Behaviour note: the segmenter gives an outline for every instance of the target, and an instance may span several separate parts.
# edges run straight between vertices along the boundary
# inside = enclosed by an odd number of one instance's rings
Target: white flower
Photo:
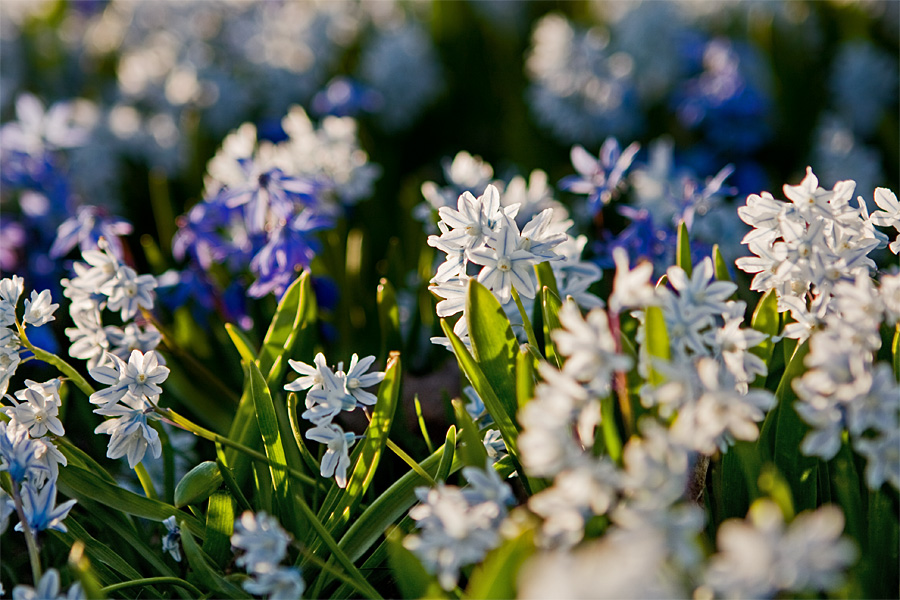
[[[632,271],[629,266],[629,259],[627,251],[623,248],[618,247],[612,251],[616,269],[613,285],[613,291],[609,299],[610,311],[617,312],[627,308],[642,308],[658,303],[655,290],[650,281],[653,271],[653,265],[648,262],[641,263]]]
[[[354,353],[351,358],[349,369],[343,377],[346,391],[350,395],[363,405],[374,405],[377,399],[375,395],[365,391],[363,388],[370,387],[379,383],[384,379],[385,373],[377,371],[369,373],[365,373],[375,361],[375,356],[369,356],[359,360],[357,355]]]
[[[10,326],[15,324],[16,318],[16,308],[19,299],[24,290],[24,280],[18,276],[14,275],[10,278],[5,278],[0,281],[0,326]]]
[[[567,358],[562,370],[587,386],[591,391],[601,396],[609,390],[611,378],[616,371],[627,371],[632,365],[631,358],[616,352],[616,342],[609,329],[609,321],[606,312],[599,308],[592,309],[583,319],[577,306],[571,302],[566,302],[559,311],[559,319],[563,328],[553,332],[552,338],[561,354]]]
[[[4,337],[8,338],[9,342],[5,344],[0,344],[0,396],[5,395],[10,381],[13,375],[14,375],[21,360],[17,343],[12,342],[14,334],[8,328],[0,328],[0,338]]]
[[[885,431],[874,438],[864,438],[857,440],[854,444],[855,449],[867,459],[867,465],[865,473],[868,487],[873,490],[878,490],[886,480],[896,489],[900,489],[900,430],[895,429]]]
[[[437,209],[442,220],[451,230],[439,236],[444,243],[452,242],[466,249],[476,248],[482,246],[490,239],[495,227],[503,213],[500,208],[500,197],[499,192],[495,186],[489,184],[482,195],[476,199],[470,192],[463,192],[458,199],[457,210],[447,207]]]
[[[302,376],[284,386],[284,390],[291,391],[333,389],[337,389],[341,387],[340,382],[333,372],[327,365],[325,357],[322,353],[318,353],[314,359],[314,366],[295,360],[289,360],[289,365],[298,373]],[[311,403],[307,399],[307,408],[311,407]]]
[[[832,591],[841,583],[842,572],[856,560],[857,552],[851,541],[839,538],[844,525],[844,516],[837,507],[826,505],[813,512],[805,512],[798,515],[786,529],[780,508],[769,500],[758,500],[751,508],[746,521],[731,519],[719,526],[717,537],[718,554],[712,557],[705,578],[708,586],[721,595],[733,598],[754,598],[770,596],[779,591]]]
[[[234,524],[234,533],[231,538],[231,543],[234,548],[245,552],[237,558],[236,565],[244,567],[250,574],[274,572],[286,556],[287,548],[291,538],[281,527],[276,519],[263,512],[255,514],[246,510]]]
[[[99,287],[99,291],[109,297],[108,308],[113,311],[121,311],[121,317],[124,322],[135,316],[140,308],[152,309],[154,304],[154,291],[158,284],[155,278],[150,274],[139,275],[131,267],[120,265],[114,277]]]
[[[465,310],[469,277],[454,277],[449,279],[431,284],[428,289],[434,294],[443,299],[436,306],[436,314],[440,317],[447,317],[456,314]]]
[[[20,425],[28,430],[30,435],[35,438],[45,435],[48,431],[54,435],[61,436],[65,433],[62,424],[57,415],[61,401],[59,395],[60,379],[56,379],[43,383],[39,383],[29,380],[25,381],[26,389],[17,391],[15,395],[22,403],[14,403],[14,407],[4,407],[3,411]]]
[[[71,357],[87,360],[87,367],[89,371],[99,366],[109,348],[107,329],[103,327],[100,311],[95,305],[85,310],[69,310],[76,327],[65,328],[65,333],[70,341],[69,353]]]
[[[39,327],[56,318],[52,315],[59,305],[52,303],[51,295],[49,290],[44,290],[39,293],[33,289],[30,299],[25,300],[25,310],[23,316],[24,321],[36,327]]]
[[[111,365],[102,365],[88,371],[96,381],[111,387],[91,394],[90,402],[96,404],[104,404],[108,406],[123,397],[127,392],[139,398],[144,397],[151,401],[155,400],[163,390],[158,384],[164,382],[170,373],[168,368],[159,364],[159,357],[155,351],[144,353],[138,350],[133,350],[127,363],[117,356],[112,354],[107,354],[112,360]]]
[[[900,233],[900,202],[892,191],[886,188],[876,188],[874,195],[874,202],[882,210],[876,211],[871,214],[871,222],[876,225],[887,227],[893,226]],[[890,250],[896,254],[900,254],[900,235],[890,245]]]
[[[355,435],[351,432],[344,432],[338,424],[328,423],[320,423],[306,432],[306,438],[328,445],[320,466],[320,473],[322,477],[335,477],[335,481],[340,488],[345,488],[347,484],[346,472],[350,465],[349,449],[355,439]]]
[[[531,252],[519,249],[520,239],[518,228],[512,218],[505,214],[496,234],[491,239],[492,246],[482,249],[468,250],[467,255],[471,262],[485,266],[478,274],[478,281],[494,292],[501,304],[507,303],[510,299],[513,285],[524,296],[531,298],[535,297],[535,275],[532,266],[541,261]]]
[[[107,458],[116,459],[126,455],[129,467],[133,469],[143,458],[149,448],[154,458],[159,458],[162,450],[158,432],[148,425],[148,416],[137,402],[132,402],[133,406],[128,406],[117,404],[95,410],[95,412],[103,411],[99,414],[118,417],[104,422],[93,431],[97,434],[106,434],[111,436],[108,446]],[[131,396],[125,395],[126,401]]]

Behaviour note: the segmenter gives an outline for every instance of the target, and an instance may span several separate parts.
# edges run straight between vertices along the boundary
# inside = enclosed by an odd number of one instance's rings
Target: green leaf
[[[74,573],[79,582],[86,598],[97,599],[102,599],[106,597],[101,589],[101,585],[93,569],[90,561],[85,552],[86,548],[84,542],[78,541],[71,548],[68,560],[70,571]]]
[[[545,261],[534,266],[538,284],[538,289],[541,290],[548,287],[552,294],[559,298],[560,298],[560,293],[556,279],[550,261]]]
[[[516,388],[518,407],[520,411],[534,397],[535,379],[534,359],[527,347],[520,347],[516,357]]]
[[[126,579],[140,579],[142,575],[116,552],[107,545],[91,536],[71,514],[65,521],[68,531],[64,532],[49,530],[50,534],[61,540],[69,547],[78,541],[85,543],[85,553],[93,561],[95,570],[101,577],[101,581],[107,584],[114,583],[119,580],[108,576],[103,577],[103,570],[97,567],[102,564],[107,566]]]
[[[171,505],[133,493],[105,481],[91,472],[70,464],[66,468],[60,469],[58,478],[59,490],[65,495],[77,500],[88,499],[128,514],[160,522],[175,514],[186,523],[195,534],[203,535],[205,529],[202,523],[180,511]]]
[[[562,364],[562,359],[552,338],[552,332],[561,328],[558,314],[562,304],[560,298],[548,286],[542,289],[542,301],[541,305],[542,309],[544,335],[545,355],[557,368],[561,368]]]
[[[650,372],[648,380],[654,386],[662,384],[664,380],[663,376],[659,373],[653,365],[653,358],[669,360],[671,356],[669,341],[664,317],[661,309],[657,306],[649,306],[645,312],[645,339],[643,348],[650,358]]]
[[[792,498],[791,488],[777,467],[771,464],[767,464],[762,467],[758,480],[759,490],[770,497],[779,507],[786,521],[791,521],[794,517],[796,512]]]
[[[450,470],[454,460],[456,445],[456,427],[451,425],[447,433],[435,478],[435,481],[445,481],[450,474]]]
[[[251,596],[235,585],[227,580],[213,568],[210,559],[197,544],[188,528],[181,522],[181,540],[187,560],[199,583],[205,588],[213,590],[222,597],[233,598],[250,598]]]
[[[846,520],[846,532],[859,542],[865,541],[865,514],[861,492],[862,484],[854,460],[853,453],[848,442],[843,442],[838,453],[831,462],[832,487],[837,500],[843,510]]]
[[[382,346],[380,355],[382,359],[386,359],[390,351],[400,351],[402,347],[402,340],[400,328],[399,308],[397,302],[395,289],[388,279],[382,278],[379,283],[376,295]]]
[[[678,226],[676,248],[676,265],[684,270],[689,279],[692,274],[692,264],[689,234],[685,222],[681,221]]]
[[[392,523],[407,513],[416,501],[414,488],[428,484],[416,471],[410,470],[398,479],[385,491],[376,498],[351,525],[339,542],[339,546],[345,550],[350,560],[356,560],[363,556]],[[444,450],[438,450],[419,463],[426,472],[437,475],[439,468],[445,468],[442,459],[445,454]],[[463,464],[454,457],[448,472],[448,476],[462,468]]]
[[[310,473],[315,477],[320,473],[320,466],[317,460],[311,453],[304,442],[297,411],[298,405],[298,397],[296,393],[292,392],[288,394],[286,407],[291,429],[296,445],[301,457]]]
[[[778,335],[780,328],[780,315],[777,310],[777,294],[773,288],[762,296],[753,313],[751,320],[751,326],[758,331],[774,337]],[[771,338],[748,350],[763,360],[767,366],[771,365],[771,361],[775,344]],[[757,380],[764,386],[765,378]]]
[[[257,365],[260,371],[267,374],[266,381],[272,384],[280,380],[293,347],[300,336],[308,333],[316,318],[316,304],[309,272],[305,270],[284,293],[264,339],[258,356]]]
[[[774,451],[773,462],[789,484],[793,495],[794,508],[798,511],[813,509],[817,506],[817,473],[818,459],[802,455],[799,451],[802,442],[810,427],[800,418],[793,405],[798,400],[791,383],[805,372],[804,360],[809,351],[809,340],[797,348],[788,366],[776,391],[777,411],[773,410],[767,418],[774,413],[777,419],[774,425]]]
[[[900,323],[897,323],[895,332],[892,343],[892,354],[894,374],[896,380],[900,381]]]
[[[294,509],[292,485],[291,480],[286,469],[274,465],[277,464],[287,464],[279,425],[269,389],[258,366],[254,362],[244,363],[248,372],[250,392],[256,411],[256,419],[265,449],[266,455],[271,462],[269,468],[272,479],[276,511],[283,525],[297,538],[302,534]]]
[[[362,448],[348,478],[347,486],[326,524],[326,528],[335,536],[339,535],[358,507],[363,495],[368,489],[373,479],[389,435],[398,402],[402,370],[399,352],[392,352],[387,362],[384,379],[380,385],[370,424],[366,430],[365,439],[361,442]]]
[[[722,255],[718,244],[714,244],[712,251],[712,257],[716,279],[720,281],[732,281],[728,266],[723,256]]]
[[[402,545],[402,533],[395,528],[388,535],[387,541],[388,547],[388,561],[394,576],[393,578],[397,585],[403,598],[446,598],[447,596],[439,586],[434,576],[429,575],[416,556]]]
[[[473,572],[466,590],[465,596],[470,599],[499,600],[517,597],[517,582],[519,571],[524,563],[536,550],[533,539],[533,531],[528,529],[513,538],[504,540],[500,546],[488,553],[483,562],[477,566]]]
[[[207,511],[206,532],[206,539],[203,545],[203,549],[212,559],[217,566],[224,568],[232,558],[231,543],[230,539],[233,532],[235,518],[234,501],[230,493],[223,491],[211,494]]]
[[[459,399],[453,399],[452,404],[459,433],[460,445],[457,454],[464,465],[483,468],[487,459],[487,453],[483,443],[483,438],[479,429],[465,408],[465,404]]]
[[[473,278],[469,281],[466,300],[466,316],[474,357],[507,414],[513,419],[517,411],[515,378],[514,374],[516,350],[518,345],[507,317],[501,305],[492,292]]]
[[[235,347],[244,361],[251,362],[257,359],[256,353],[253,349],[253,344],[247,335],[233,324],[226,322],[224,326]]]
[[[210,461],[206,461],[199,464],[188,472],[181,480],[176,487],[174,495],[174,504],[178,509],[190,504],[199,504],[206,500],[213,492],[219,488],[223,481],[222,475],[217,464]]]
[[[518,428],[507,411],[504,403],[500,401],[489,381],[481,369],[479,365],[468,351],[463,343],[444,319],[441,319],[441,325],[450,342],[462,370],[473,386],[497,425],[512,457],[518,464],[518,449],[517,444]],[[521,473],[524,481],[526,476],[523,469]],[[515,396],[510,397],[514,400]]]
[[[609,457],[618,464],[621,464],[623,448],[621,437],[616,424],[615,415],[615,407],[616,403],[613,395],[607,395],[601,399],[601,406],[600,404],[601,416],[600,425],[606,451]]]

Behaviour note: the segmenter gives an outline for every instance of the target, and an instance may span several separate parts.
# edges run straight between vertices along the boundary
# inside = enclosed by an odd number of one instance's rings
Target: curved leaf
[[[518,345],[505,312],[493,293],[473,278],[469,281],[466,299],[466,315],[470,339],[475,359],[509,416],[514,418],[517,410],[515,375],[514,376],[516,350]]]

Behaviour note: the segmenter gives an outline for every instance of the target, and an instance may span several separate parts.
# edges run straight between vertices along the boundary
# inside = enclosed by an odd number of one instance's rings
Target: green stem
[[[433,478],[411,457],[391,440],[389,438],[386,442],[387,447],[391,449],[395,454],[405,462],[419,475],[427,481],[430,486],[436,486],[437,484]]]
[[[83,376],[64,360],[56,355],[36,347],[29,340],[25,332],[25,328],[17,321],[16,323],[21,343],[32,352],[37,359],[52,365],[67,377],[85,394],[90,397],[95,391]]]
[[[268,465],[286,470],[288,474],[307,484],[316,486],[321,485],[317,481],[296,469],[284,464],[273,462],[265,455],[248,447],[206,429],[194,423],[185,417],[168,408],[156,407],[155,411],[171,423],[200,437],[232,448]]]
[[[155,500],[159,499],[152,480],[143,463],[138,463],[135,467],[135,472],[144,491],[146,497]]]
[[[518,292],[513,285],[511,289],[512,296],[517,306],[523,321],[523,326],[527,337],[528,343],[536,349],[539,348],[533,328],[530,322],[530,320],[521,300]]]
[[[169,584],[183,588],[196,598],[204,597],[204,594],[196,587],[184,580],[176,577],[169,577],[161,576],[157,577],[138,579],[114,584],[101,588],[101,592],[107,595],[113,592],[133,587],[147,586],[159,584]]]
[[[15,506],[24,533],[30,562],[32,571],[34,587],[37,588],[42,577],[42,573],[38,548],[30,525],[26,519],[20,493],[19,484],[13,480],[12,485],[12,489]]]
[[[347,556],[301,496],[295,494],[296,505],[300,508],[307,520],[329,549],[334,557],[338,561],[355,583],[354,585],[366,598],[379,599],[383,597],[368,582],[353,563]]]

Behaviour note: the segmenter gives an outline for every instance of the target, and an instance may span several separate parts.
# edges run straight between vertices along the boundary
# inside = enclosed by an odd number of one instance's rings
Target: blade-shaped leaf
[[[455,456],[456,442],[456,427],[451,425],[447,433],[435,478],[435,481],[445,481],[449,474]]]
[[[400,326],[399,308],[397,303],[396,292],[392,284],[386,278],[382,278],[377,288],[377,302],[379,322],[381,333],[381,360],[386,359],[390,351],[400,351],[402,347],[402,340]]]
[[[544,336],[545,355],[549,361],[555,364],[557,368],[561,368],[562,364],[562,359],[552,338],[552,332],[561,328],[558,314],[562,304],[560,299],[548,286],[542,289],[542,309]]]
[[[206,539],[203,544],[203,549],[219,568],[224,568],[232,557],[230,538],[234,529],[235,514],[234,501],[230,493],[223,491],[214,493],[210,498],[207,510],[206,533]]]
[[[730,272],[729,271],[727,263],[722,255],[718,244],[714,244],[712,251],[712,257],[716,279],[720,281],[732,281]]]
[[[650,358],[650,372],[648,380],[652,385],[660,385],[664,380],[662,376],[653,365],[653,358],[670,360],[671,353],[665,320],[661,309],[657,306],[649,306],[645,312],[645,339],[643,348]]]
[[[517,597],[517,582],[519,571],[527,559],[536,551],[532,530],[526,530],[512,539],[507,539],[497,548],[488,553],[483,562],[477,566],[473,572],[466,590],[466,598],[474,599],[498,600]]]
[[[473,278],[469,281],[466,300],[466,317],[474,356],[478,364],[509,416],[514,418],[517,410],[515,379],[514,373],[517,342],[503,308],[492,292]]]
[[[459,433],[460,447],[456,453],[464,465],[482,468],[487,458],[487,453],[483,443],[483,438],[479,429],[466,410],[463,402],[459,399],[453,399],[452,404]]]
[[[516,358],[516,382],[517,400],[519,411],[534,397],[535,379],[534,358],[525,346],[520,348]]]
[[[692,264],[689,234],[685,222],[681,221],[678,226],[676,248],[676,265],[684,270],[688,277],[690,278],[692,274]]]
[[[266,455],[271,462],[269,469],[272,480],[276,511],[282,523],[296,538],[302,534],[294,509],[292,483],[286,469],[274,466],[277,464],[283,465],[287,464],[280,428],[270,393],[262,374],[255,362],[245,363],[250,383],[250,391],[256,411],[257,424],[262,437]]]
[[[780,327],[780,316],[777,310],[777,294],[773,288],[762,296],[755,309],[751,319],[751,326],[755,329],[772,337],[755,347],[750,348],[750,352],[759,357],[769,366],[771,361],[775,343],[772,338],[778,335]],[[765,384],[765,379],[757,379],[757,384]]]

